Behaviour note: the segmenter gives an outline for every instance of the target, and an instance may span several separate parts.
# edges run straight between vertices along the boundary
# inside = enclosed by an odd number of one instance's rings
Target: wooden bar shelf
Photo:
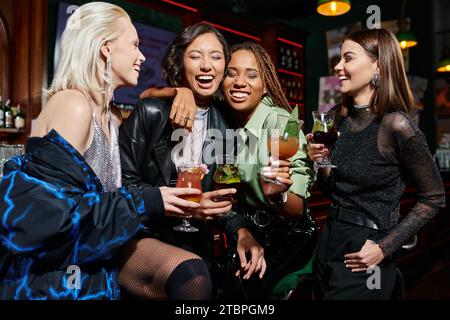
[[[26,133],[26,130],[24,128],[20,129],[12,128],[0,128],[0,135],[7,134],[22,134]]]

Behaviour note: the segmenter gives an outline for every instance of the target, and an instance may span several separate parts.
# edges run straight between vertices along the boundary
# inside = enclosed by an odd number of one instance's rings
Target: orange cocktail
[[[293,156],[297,153],[299,146],[299,138],[294,136],[288,137],[286,139],[282,137],[272,136],[268,142],[268,147],[270,152],[275,158],[282,159],[287,159]]]
[[[178,178],[177,182],[176,187],[185,188],[191,188],[198,189],[202,192],[202,187],[201,182],[203,175],[203,171],[198,167],[187,167],[183,170],[179,170],[178,174]],[[188,201],[200,203],[202,195],[189,195],[187,196],[182,196],[182,198]]]

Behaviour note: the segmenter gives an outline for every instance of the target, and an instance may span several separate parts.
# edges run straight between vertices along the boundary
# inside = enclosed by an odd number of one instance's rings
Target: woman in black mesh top
[[[341,90],[343,94],[343,103],[336,107],[336,121],[340,135],[331,153],[331,161],[337,168],[319,168],[318,182],[322,191],[332,199],[331,212],[321,236],[316,255],[315,270],[318,299],[390,299],[395,281],[395,267],[392,261],[393,254],[438,212],[438,208],[445,207],[445,195],[441,176],[432,158],[423,134],[407,115],[413,99],[406,77],[401,51],[395,36],[386,29],[358,31],[347,37],[341,48],[341,59],[334,69],[341,81]],[[404,190],[406,178],[417,188],[417,202],[399,224],[400,198]],[[324,145],[312,143],[312,134],[308,134],[308,154],[311,160],[320,162],[323,156],[331,152]]]

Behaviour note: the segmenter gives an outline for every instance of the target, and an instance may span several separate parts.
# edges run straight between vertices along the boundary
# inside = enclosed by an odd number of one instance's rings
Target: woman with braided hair
[[[252,252],[252,266],[246,273],[258,272],[261,277],[264,273],[265,263],[262,249],[246,228],[249,224],[247,220],[238,215],[226,215],[232,207],[230,201],[214,201],[219,197],[235,193],[237,190],[231,188],[213,191],[212,180],[216,165],[203,157],[204,150],[214,143],[208,129],[219,131],[225,136],[226,124],[212,96],[222,82],[228,51],[227,44],[222,34],[211,25],[204,23],[199,23],[187,27],[179,33],[168,49],[162,63],[163,77],[173,87],[182,85],[187,86],[192,94],[193,103],[200,107],[182,120],[191,124],[193,133],[185,138],[186,150],[192,150],[195,159],[200,159],[208,166],[209,170],[202,179],[203,192],[199,207],[192,210],[192,224],[198,228],[199,232],[186,233],[174,231],[173,227],[180,224],[180,220],[163,216],[155,217],[147,224],[146,235],[130,243],[121,256],[122,264],[120,274],[121,284],[126,291],[136,297],[144,299],[158,298],[187,299],[210,299],[214,290],[207,269],[201,273],[209,277],[199,277],[199,282],[189,282],[184,276],[193,274],[197,270],[205,270],[205,266],[211,264],[213,251],[209,228],[209,220],[226,232],[230,238],[235,237],[245,252]],[[158,186],[162,187],[175,186],[177,179],[177,167],[185,161],[176,151],[175,144],[171,139],[174,130],[169,121],[169,101],[147,98],[140,101],[120,130],[119,139],[123,177],[123,184],[131,186]],[[174,291],[179,291],[178,295],[167,295]]]
[[[309,196],[309,190],[314,179],[314,173],[311,162],[307,161],[305,136],[301,132],[299,150],[290,160],[275,160],[269,157],[267,146],[267,135],[259,133],[275,129],[277,115],[288,115],[291,108],[284,94],[271,59],[267,52],[258,44],[249,42],[232,46],[226,73],[221,90],[226,100],[221,110],[232,110],[232,112],[222,112],[235,127],[240,129],[240,135],[244,142],[242,148],[238,149],[237,161],[241,179],[241,184],[238,197],[238,211],[252,224],[248,227],[264,249],[264,254],[268,269],[261,281],[244,273],[243,280],[244,288],[249,298],[265,298],[270,295],[276,284],[287,275],[302,268],[311,257],[314,244],[312,237],[314,226],[307,211],[305,199]],[[189,89],[176,88],[182,97],[172,107],[174,122],[191,112],[193,104],[189,102]],[[263,187],[258,175],[262,171],[267,178],[278,180],[282,185],[275,190]],[[251,264],[247,260],[244,249],[237,244],[241,270],[237,273],[247,270]],[[143,93],[164,96],[168,92],[153,88]],[[255,150],[248,142],[250,138],[257,142]],[[264,219],[271,221],[265,226],[259,224]],[[310,228],[305,233],[306,225]],[[261,152],[264,157],[258,157]]]

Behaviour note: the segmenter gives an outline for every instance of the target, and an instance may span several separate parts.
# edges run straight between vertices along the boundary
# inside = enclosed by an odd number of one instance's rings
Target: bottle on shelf
[[[292,69],[293,67],[293,58],[291,54],[291,50],[289,49],[288,48],[286,52],[287,58],[287,66],[285,66],[289,69]]]
[[[299,101],[303,100],[303,92],[302,85],[301,81],[299,81],[297,82],[298,86],[298,99]]]
[[[299,91],[297,87],[297,85],[298,81],[294,81],[296,82],[293,82],[293,100],[297,101],[299,97]]]
[[[25,117],[22,111],[20,104],[17,107],[17,113],[15,117],[14,124],[15,128],[18,130],[19,130],[25,127]]]
[[[285,49],[284,47],[280,47],[280,65],[283,69],[285,67],[286,63],[286,58]]]
[[[297,51],[295,50],[293,51],[294,65],[294,69],[295,71],[299,71],[300,69],[299,64],[299,60],[297,55]]]
[[[2,96],[0,96],[0,128],[3,128],[4,126],[4,108],[3,103]]]
[[[4,127],[7,128],[13,128],[14,124],[14,121],[12,111],[10,105],[10,100],[7,100],[4,106]]]

